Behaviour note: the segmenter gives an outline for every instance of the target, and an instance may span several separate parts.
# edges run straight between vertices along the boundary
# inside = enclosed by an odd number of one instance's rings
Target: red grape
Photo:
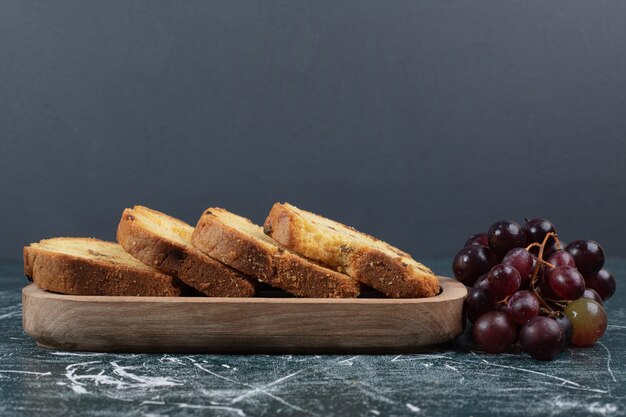
[[[471,288],[468,292],[468,294],[465,300],[465,304],[467,315],[470,321],[474,322],[482,315],[487,312],[496,310],[496,302],[488,290],[481,288]]]
[[[578,240],[567,245],[566,249],[573,257],[577,268],[583,276],[589,276],[599,271],[602,267],[604,265],[605,259],[604,251],[601,245],[592,240]]]
[[[489,353],[498,353],[503,352],[509,348],[515,341],[517,336],[517,329],[515,324],[508,314],[496,311],[492,311],[484,314],[476,320],[472,333],[474,342],[480,350]]]
[[[535,294],[530,291],[518,291],[511,296],[508,301],[508,311],[514,321],[518,324],[524,325],[531,318],[539,315],[540,311],[540,304]]]
[[[576,266],[573,258],[570,253],[564,250],[558,250],[549,257],[547,261],[555,267],[562,266],[569,266],[574,267]]]
[[[532,254],[531,253],[532,259],[533,261],[531,270],[531,274],[535,272],[534,271],[536,267],[538,262],[539,262],[537,257]]]
[[[575,268],[568,266],[561,266],[548,271],[548,282],[551,289],[560,299],[567,300],[575,300],[582,296],[585,289],[585,282],[583,277]]]
[[[489,228],[488,237],[489,246],[499,257],[503,257],[510,250],[517,247],[525,246],[526,239],[521,227],[519,224],[513,221],[507,221],[503,220],[495,223]]]
[[[541,244],[547,234],[551,232],[556,232],[554,225],[548,220],[539,218],[535,218],[527,221],[523,228],[523,229],[528,244],[535,242],[540,243]]]
[[[491,269],[487,274],[488,288],[497,301],[500,301],[516,292],[519,288],[521,284],[521,280],[519,272],[514,268],[508,265],[498,264]]]
[[[456,278],[461,282],[467,286],[472,286],[478,277],[490,270],[497,261],[495,255],[488,247],[475,245],[465,247],[458,252],[453,261],[453,270]]]
[[[547,273],[547,268],[540,266],[537,278],[539,295],[543,298],[547,298],[553,300],[560,299],[552,290],[549,284]]]
[[[531,318],[523,327],[520,332],[520,344],[524,351],[536,359],[543,360],[551,360],[557,356],[562,350],[565,337],[563,331],[558,323],[552,318],[541,316]]]
[[[573,335],[573,327],[571,322],[566,315],[561,315],[554,319],[559,325],[564,333],[564,339],[563,343],[562,350],[569,346]]]
[[[602,337],[606,330],[607,324],[607,316],[605,311],[600,304],[592,300],[585,298],[580,298],[568,304],[564,311],[565,314],[572,323],[573,329],[572,343],[581,346],[589,346],[595,343],[598,339]]]
[[[587,286],[597,292],[603,300],[607,300],[614,294],[616,287],[616,282],[614,276],[610,272],[605,269],[601,269],[596,273],[585,277],[585,281]]]
[[[502,264],[511,266],[519,272],[521,280],[521,286],[525,286],[528,282],[533,269],[534,261],[533,256],[528,251],[523,248],[514,248],[509,251],[502,260]]]
[[[598,293],[594,290],[590,288],[586,288],[582,296],[583,298],[587,298],[595,301],[599,303],[600,305],[604,307],[604,304],[602,299]]]
[[[479,233],[470,236],[465,243],[464,246],[476,245],[483,246],[488,246],[488,237],[486,233]]]
[[[509,307],[510,306],[506,303],[502,303],[497,305],[497,311],[503,312],[505,313],[514,321],[512,316],[511,315]]]
[[[556,242],[554,238],[549,238],[547,242],[546,243],[543,254],[543,260],[547,259],[562,248],[565,247],[563,243],[561,242],[560,241],[561,246],[559,247]]]
[[[483,274],[477,279],[473,286],[473,288],[477,288],[488,289],[488,282],[486,278],[487,278],[487,274]]]

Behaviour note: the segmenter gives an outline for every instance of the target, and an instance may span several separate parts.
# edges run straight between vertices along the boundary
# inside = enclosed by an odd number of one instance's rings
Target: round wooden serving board
[[[450,341],[463,332],[463,301],[467,292],[464,286],[456,280],[440,277],[441,293],[436,297],[420,299],[360,298],[352,299],[329,299],[256,297],[250,298],[78,296],[50,293],[31,284],[23,289],[23,326],[26,333],[35,339],[40,346],[63,350],[115,352],[274,353],[402,353],[418,351],[425,347]]]

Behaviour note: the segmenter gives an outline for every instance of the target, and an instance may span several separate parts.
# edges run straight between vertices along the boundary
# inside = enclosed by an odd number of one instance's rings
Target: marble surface
[[[592,347],[568,349],[553,362],[539,362],[518,351],[495,356],[473,351],[466,334],[452,344],[433,351],[410,355],[321,356],[114,354],[64,352],[39,348],[23,331],[21,325],[21,288],[27,284],[19,262],[0,263],[0,416],[99,416],[119,415],[136,416],[366,416],[447,416],[451,415],[600,416],[626,415],[626,312],[622,306],[626,295],[626,285],[618,284],[618,292],[607,304],[609,328],[602,340]],[[612,259],[607,264],[619,280],[626,275],[626,259]],[[437,273],[450,275],[448,261],[429,261]]]

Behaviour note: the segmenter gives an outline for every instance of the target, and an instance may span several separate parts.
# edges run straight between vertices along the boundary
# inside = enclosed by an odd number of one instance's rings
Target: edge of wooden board
[[[439,276],[442,292],[434,297],[418,299],[359,298],[349,299],[276,298],[264,297],[241,298],[201,297],[142,297],[76,296],[50,293],[31,284],[23,289],[23,328],[42,347],[66,350],[110,352],[215,353],[404,353],[447,342],[461,334],[464,327],[463,303],[467,290],[459,281]]]

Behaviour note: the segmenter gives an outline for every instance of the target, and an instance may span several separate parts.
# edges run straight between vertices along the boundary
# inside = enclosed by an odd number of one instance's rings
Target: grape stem
[[[537,257],[538,261],[533,271],[531,281],[531,289],[539,301],[548,316],[555,317],[559,315],[560,313],[551,307],[546,300],[551,302],[560,308],[564,308],[563,301],[568,302],[565,300],[557,300],[545,299],[542,297],[537,289],[537,283],[539,270],[542,264],[554,268],[552,264],[543,259],[544,250],[547,243],[550,238],[554,239],[558,249],[560,250],[561,246],[557,234],[553,232],[547,233],[541,244],[536,242],[531,244],[526,247],[527,252],[534,247],[539,247],[539,252]]]
[[[531,248],[536,247],[541,247],[541,244],[540,244],[536,242],[535,242],[531,244],[526,247],[526,249],[528,252]]]
[[[552,264],[544,260],[540,260],[539,262],[543,263],[545,265],[551,267],[549,268],[554,268],[556,267]]]

